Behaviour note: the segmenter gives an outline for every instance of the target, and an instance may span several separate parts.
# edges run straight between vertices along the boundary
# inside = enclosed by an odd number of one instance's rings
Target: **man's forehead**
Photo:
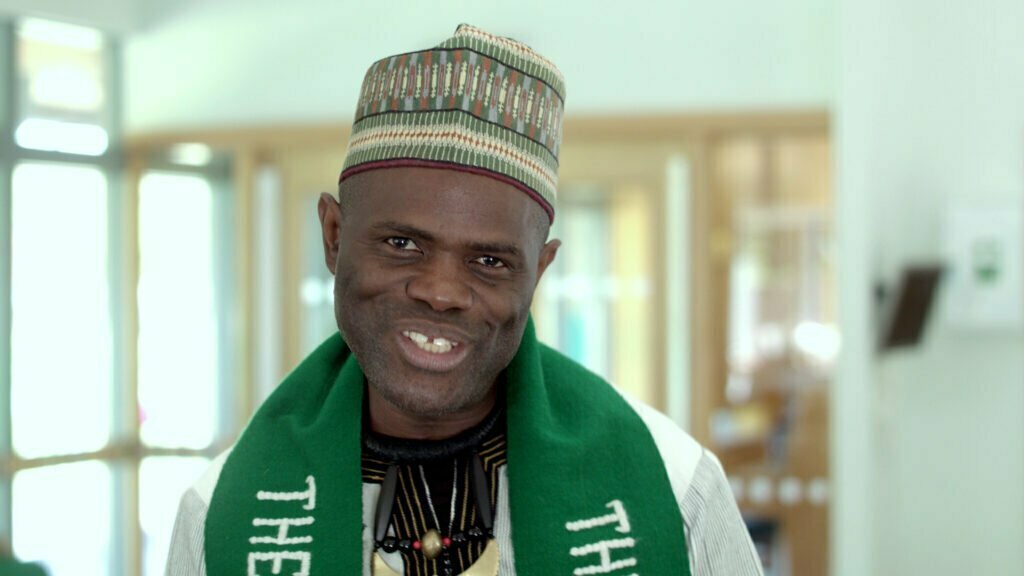
[[[342,191],[343,203],[358,226],[366,230],[391,231],[419,237],[430,237],[463,244],[488,244],[514,246],[519,252],[546,237],[547,215],[540,206],[519,190],[492,178],[459,171],[402,167],[359,174],[348,181]]]
[[[523,217],[533,209],[532,203],[528,196],[514,187],[492,178],[457,170],[410,167],[398,167],[390,169],[377,170],[357,175],[346,182],[343,192],[368,208],[398,209],[415,207],[420,210],[435,208],[445,210],[510,213]]]

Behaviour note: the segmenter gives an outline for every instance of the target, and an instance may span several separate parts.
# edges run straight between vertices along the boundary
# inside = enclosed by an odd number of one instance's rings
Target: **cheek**
[[[506,331],[517,329],[524,325],[529,314],[532,296],[532,292],[522,287],[513,287],[513,288],[497,290],[493,289],[479,291],[481,306],[490,320],[501,329]]]
[[[336,270],[334,288],[334,311],[339,327],[344,333],[346,325],[350,324],[358,317],[368,311],[366,306],[359,305],[370,299],[373,292],[373,278],[360,267],[351,265],[351,262],[340,259]]]
[[[389,274],[379,267],[370,264],[369,258],[356,256],[352,258],[339,258],[336,274],[335,289],[336,299],[364,299],[388,290],[389,286],[394,283]],[[363,262],[357,265],[356,261]]]

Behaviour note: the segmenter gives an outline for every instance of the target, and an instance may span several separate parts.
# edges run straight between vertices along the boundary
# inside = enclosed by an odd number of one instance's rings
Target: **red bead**
[[[412,545],[415,550],[420,550],[422,546],[421,542],[419,540],[415,540]]]
[[[450,538],[448,537],[444,537],[443,540],[443,545],[446,547],[450,547],[452,542]]]

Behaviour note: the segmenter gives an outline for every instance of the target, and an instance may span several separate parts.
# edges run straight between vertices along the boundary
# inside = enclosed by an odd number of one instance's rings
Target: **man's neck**
[[[440,440],[450,438],[481,423],[494,407],[497,399],[497,387],[494,387],[482,401],[470,407],[453,413],[435,416],[412,413],[401,409],[388,401],[375,392],[372,387],[367,387],[368,403],[371,430],[378,434],[399,438],[415,440]]]

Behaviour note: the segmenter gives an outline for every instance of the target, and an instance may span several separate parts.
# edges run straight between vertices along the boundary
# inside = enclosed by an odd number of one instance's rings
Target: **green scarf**
[[[519,575],[569,575],[582,568],[581,574],[690,574],[681,514],[655,443],[640,417],[604,380],[536,340],[531,321],[526,328],[519,351],[507,369],[508,492],[515,570]],[[342,339],[337,334],[326,341],[289,375],[253,418],[225,462],[210,504],[205,529],[205,559],[209,576],[258,574],[363,575],[361,452],[363,373]]]

